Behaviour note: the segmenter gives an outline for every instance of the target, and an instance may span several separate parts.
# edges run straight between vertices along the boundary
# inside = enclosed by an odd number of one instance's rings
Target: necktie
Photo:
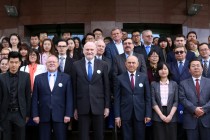
[[[60,58],[60,71],[63,72],[64,72],[64,59],[65,59],[62,55]]]
[[[134,89],[134,74],[131,74],[131,87],[133,91]]]
[[[150,50],[150,46],[146,46],[146,48],[145,46],[146,50],[147,56],[149,54]]]
[[[204,60],[203,70],[204,72],[204,76],[207,76],[208,69],[207,64],[208,61]]]
[[[180,75],[181,74],[183,67],[183,62],[181,60],[179,63],[179,68],[178,66],[179,70]]]
[[[91,81],[92,77],[92,68],[91,64],[93,63],[89,62],[88,63],[88,80]]]
[[[198,81],[200,80],[198,79],[196,79],[196,91],[198,99],[199,101],[200,95],[200,85]]]
[[[54,81],[55,83],[54,77],[55,75],[54,74],[50,74],[49,83],[50,89],[52,92],[54,85]]]

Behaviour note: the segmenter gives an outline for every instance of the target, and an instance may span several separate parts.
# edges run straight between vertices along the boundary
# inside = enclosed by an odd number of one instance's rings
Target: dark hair
[[[122,42],[122,43],[127,40],[130,39],[132,42],[133,44],[133,40],[132,39],[128,37],[129,38],[125,38]]]
[[[136,29],[135,29],[131,32],[132,36],[134,32],[139,32],[141,34],[140,30]]]
[[[0,64],[2,61],[3,60],[8,60],[8,58],[4,57],[0,59]]]
[[[109,40],[111,43],[112,39],[111,37],[110,37],[105,37],[104,40]]]
[[[12,52],[9,52],[8,59],[9,60],[12,58],[18,58],[21,63],[22,57],[19,52],[14,51],[10,51]]]
[[[30,35],[30,39],[32,37],[38,37],[39,40],[39,34],[35,33],[34,33]]]
[[[181,37],[185,39],[185,36],[182,34],[177,34],[174,39],[175,40],[177,39],[175,38]]]
[[[168,73],[169,71],[167,78],[168,76],[169,81],[172,75],[172,72],[171,74],[170,69],[167,63],[165,62],[159,62],[157,66],[157,76],[156,81],[159,82],[161,78],[159,74],[159,70],[162,70],[164,65],[168,68]]]
[[[79,44],[79,48],[82,48],[81,43],[81,41],[79,37],[74,37],[73,39],[75,43],[75,40],[78,40]]]
[[[197,40],[197,35],[195,31],[192,31],[188,32],[188,33],[186,37],[189,38],[187,37],[191,34],[195,34]]]
[[[99,28],[97,28],[93,30],[93,35],[96,31],[100,31],[102,33],[104,32]]]
[[[200,46],[205,45],[207,45],[210,50],[210,46],[206,43],[202,43],[198,45],[198,50],[199,52]]]
[[[85,45],[85,42],[88,35],[89,37],[89,35],[94,37],[95,40],[95,35],[92,33],[87,33],[82,40],[82,44]]]
[[[13,34],[10,34],[9,39],[10,40],[12,36],[16,36],[18,38],[19,42],[17,45],[18,50],[21,44],[21,40],[19,35],[15,33],[11,33]],[[12,47],[12,45],[10,41],[9,42],[10,47]]]
[[[9,44],[10,40],[9,37],[5,37],[1,40],[1,44],[4,40],[7,41]]]
[[[59,42],[65,42],[67,45],[67,41],[63,39],[60,38],[57,42],[57,46]]]
[[[62,37],[64,33],[70,33],[71,36],[72,34],[72,32],[70,31],[63,31],[62,33]]]
[[[202,67],[203,67],[201,60],[197,59],[199,58],[195,58],[191,60],[190,61],[188,66],[189,70],[190,68],[191,63],[195,61],[199,61]]]
[[[159,53],[155,50],[153,49],[149,52],[148,57],[149,57],[154,53],[156,53],[159,57],[160,59]]]
[[[19,54],[21,50],[27,50],[28,54],[27,52],[26,59],[28,57],[29,51],[30,50],[28,45],[26,43],[22,43],[20,46],[19,50]]]
[[[29,60],[29,55],[33,53],[35,53],[37,57],[36,63],[39,64],[40,64],[40,58],[39,51],[36,49],[30,49],[30,51],[29,51],[27,60],[30,65],[31,63]]]
[[[55,48],[53,43],[51,39],[48,38],[43,40],[41,50],[43,54],[45,52],[44,47],[43,45],[45,41],[49,41],[51,43],[51,47],[50,52],[51,54],[55,55]]]

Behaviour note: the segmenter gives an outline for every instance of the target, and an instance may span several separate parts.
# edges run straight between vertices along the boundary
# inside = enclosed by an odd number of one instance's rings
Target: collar
[[[204,61],[207,61],[207,64],[210,60],[210,58],[209,56],[207,60],[202,58],[202,63],[204,63]]]
[[[197,78],[196,78],[192,76],[193,81],[194,81],[195,83],[196,79],[200,79],[197,81],[201,81],[201,76]]]
[[[136,71],[132,73],[128,71],[127,71],[130,78],[131,74],[134,74],[134,78],[136,75]]]
[[[8,72],[10,77],[18,77],[19,73],[18,71],[15,73],[11,73],[10,71]]]
[[[61,59],[61,57],[62,57],[66,59],[67,55],[59,55],[59,59]]]
[[[57,76],[57,71],[53,72],[49,72],[48,70],[48,77],[52,74],[53,76],[54,74],[56,78]]]
[[[185,58],[183,61],[182,59],[183,66],[186,60]],[[180,63],[179,62],[181,61],[177,61],[178,66]]]
[[[91,59],[93,60],[87,60],[85,57],[85,62],[87,66],[89,61],[90,62],[93,64],[94,64],[94,62],[95,58]]]
[[[148,45],[144,44],[144,47],[148,46],[151,47],[152,45],[153,44]]]
[[[167,78],[167,80],[164,84],[161,80],[160,82],[160,85],[168,85],[169,84],[169,80]]]
[[[120,43],[115,43],[117,42],[113,40],[114,44],[122,44],[122,40],[120,40]]]

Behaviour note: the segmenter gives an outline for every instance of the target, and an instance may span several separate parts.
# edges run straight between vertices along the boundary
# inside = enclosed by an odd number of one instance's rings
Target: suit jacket
[[[78,110],[78,114],[89,114],[90,110],[93,114],[97,115],[101,115],[105,112],[104,111],[105,108],[109,108],[110,102],[110,89],[109,85],[108,68],[107,63],[103,61],[95,59],[94,62],[94,68],[92,78],[89,82],[88,78],[85,65],[85,58],[81,59],[81,60],[74,62],[73,67],[73,80],[75,108],[76,109]]]
[[[110,43],[108,43],[105,49],[105,56],[111,60],[112,62],[113,65],[113,61],[116,55],[119,55],[119,53],[115,44],[112,40]]]
[[[145,49],[145,47],[143,44],[140,46],[135,48],[134,52],[135,50],[135,52],[143,55],[146,62],[148,65],[148,58],[147,53]],[[161,51],[160,47],[152,45],[151,46],[151,50],[149,51],[154,50],[156,50],[159,56],[160,60],[160,61],[164,61],[164,58],[162,50]]]
[[[208,78],[210,78],[210,61],[209,64],[209,68],[208,66],[207,77],[205,74],[203,69],[203,71],[202,76]],[[203,66],[203,64],[202,57],[200,56],[198,58],[201,62]]]
[[[172,51],[168,53],[167,56],[166,62],[169,63],[176,62],[176,60],[175,55],[173,51]],[[191,52],[192,51],[187,51],[186,56],[186,60],[190,61],[191,60],[195,58],[196,58],[195,53]]]
[[[74,60],[68,56],[66,58],[64,69],[64,73],[69,74],[67,75],[73,76],[71,75],[72,71],[72,68]],[[59,72],[61,72],[60,67],[58,69]]]
[[[177,107],[178,105],[178,87],[177,83],[173,81],[169,81],[168,89],[169,89],[168,95],[167,108],[167,114],[171,114],[170,113],[172,109],[172,107]],[[152,103],[153,108],[156,104],[160,109],[162,113],[163,111],[162,104],[161,104],[160,87],[160,82],[155,82],[155,81],[151,83],[151,87]],[[153,110],[153,114],[152,119],[155,121],[162,122],[162,121],[158,114]],[[177,114],[175,113],[172,118],[171,122],[176,122],[177,120]]]
[[[151,99],[149,83],[146,74],[136,71],[135,81],[135,85],[134,90],[132,90],[130,80],[128,73],[129,72],[125,72],[117,77],[117,86],[114,95],[115,98],[114,103],[115,118],[118,117],[119,117],[123,120],[131,120],[133,109],[135,113],[135,118],[139,121],[144,121],[145,116],[146,117],[150,117],[150,119],[152,114],[151,103]]]
[[[126,60],[126,56],[124,52],[123,54],[116,56],[114,60],[114,74],[117,76],[127,71],[125,65]],[[139,66],[137,70],[138,71],[146,74],[147,73],[147,69],[146,64],[144,58],[142,54],[134,53],[132,54],[137,57],[139,62]]]
[[[188,69],[189,61],[187,60],[186,59],[183,67],[181,75],[179,72],[177,61],[170,63],[170,65],[169,65],[172,75],[171,79],[176,82],[177,82],[177,84],[181,83],[179,82],[186,79],[192,76],[191,75],[189,72],[189,67]]]
[[[57,77],[53,89],[51,92],[48,80],[48,72],[47,72],[36,76],[35,80],[32,98],[32,117],[40,117],[40,122],[48,122],[51,120],[51,116],[54,122],[63,122],[64,120],[64,116],[72,117],[73,115],[73,94],[72,89],[70,76],[64,73],[57,72]]]
[[[19,71],[18,76],[18,100],[20,111],[20,113],[23,119],[25,120],[26,117],[30,117],[31,98],[31,92],[30,77],[28,73],[23,72]],[[4,121],[5,117],[7,117],[8,109],[10,101],[10,87],[9,76],[9,72],[0,75],[0,121]]]
[[[185,112],[184,110],[183,127],[183,128],[188,129],[195,129],[198,125],[198,119],[200,119],[203,126],[209,128],[210,128],[210,87],[210,79],[203,77],[201,77],[200,86],[200,101],[198,101],[196,90],[194,83],[192,78],[187,79],[181,82],[179,88],[179,99],[182,104],[183,104]],[[198,118],[195,117],[194,114],[196,107],[202,107],[205,113],[204,115]]]

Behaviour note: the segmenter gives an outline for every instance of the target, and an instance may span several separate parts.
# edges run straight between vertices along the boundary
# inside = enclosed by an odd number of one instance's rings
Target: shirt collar
[[[129,78],[131,75],[132,74],[134,74],[134,78],[136,74],[136,71],[132,73],[131,73],[128,71]]]
[[[66,59],[67,55],[59,55],[59,59],[62,57]]]
[[[117,42],[113,40],[114,44],[122,44],[122,40],[121,39],[120,43],[115,43]]]
[[[182,64],[184,65],[185,61],[185,60],[186,59],[182,60]],[[177,61],[178,66],[180,63],[180,61]]]
[[[204,61],[208,61],[206,62],[208,63],[210,59],[210,57],[206,60],[202,58],[202,62],[204,63]]]
[[[57,76],[57,71],[53,72],[49,72],[48,70],[48,77],[52,74],[53,76],[54,74],[56,78]]]
[[[198,81],[202,80],[201,79],[201,75],[200,77],[196,78],[192,76],[193,81],[196,81],[196,79],[200,79]]]
[[[94,63],[95,58],[94,58],[91,60],[90,61],[85,58],[86,65],[89,63],[87,62],[91,62],[91,64],[95,64]]]
[[[169,80],[167,78],[167,80],[164,84],[161,80],[160,82],[160,85],[168,85],[169,84]]]

